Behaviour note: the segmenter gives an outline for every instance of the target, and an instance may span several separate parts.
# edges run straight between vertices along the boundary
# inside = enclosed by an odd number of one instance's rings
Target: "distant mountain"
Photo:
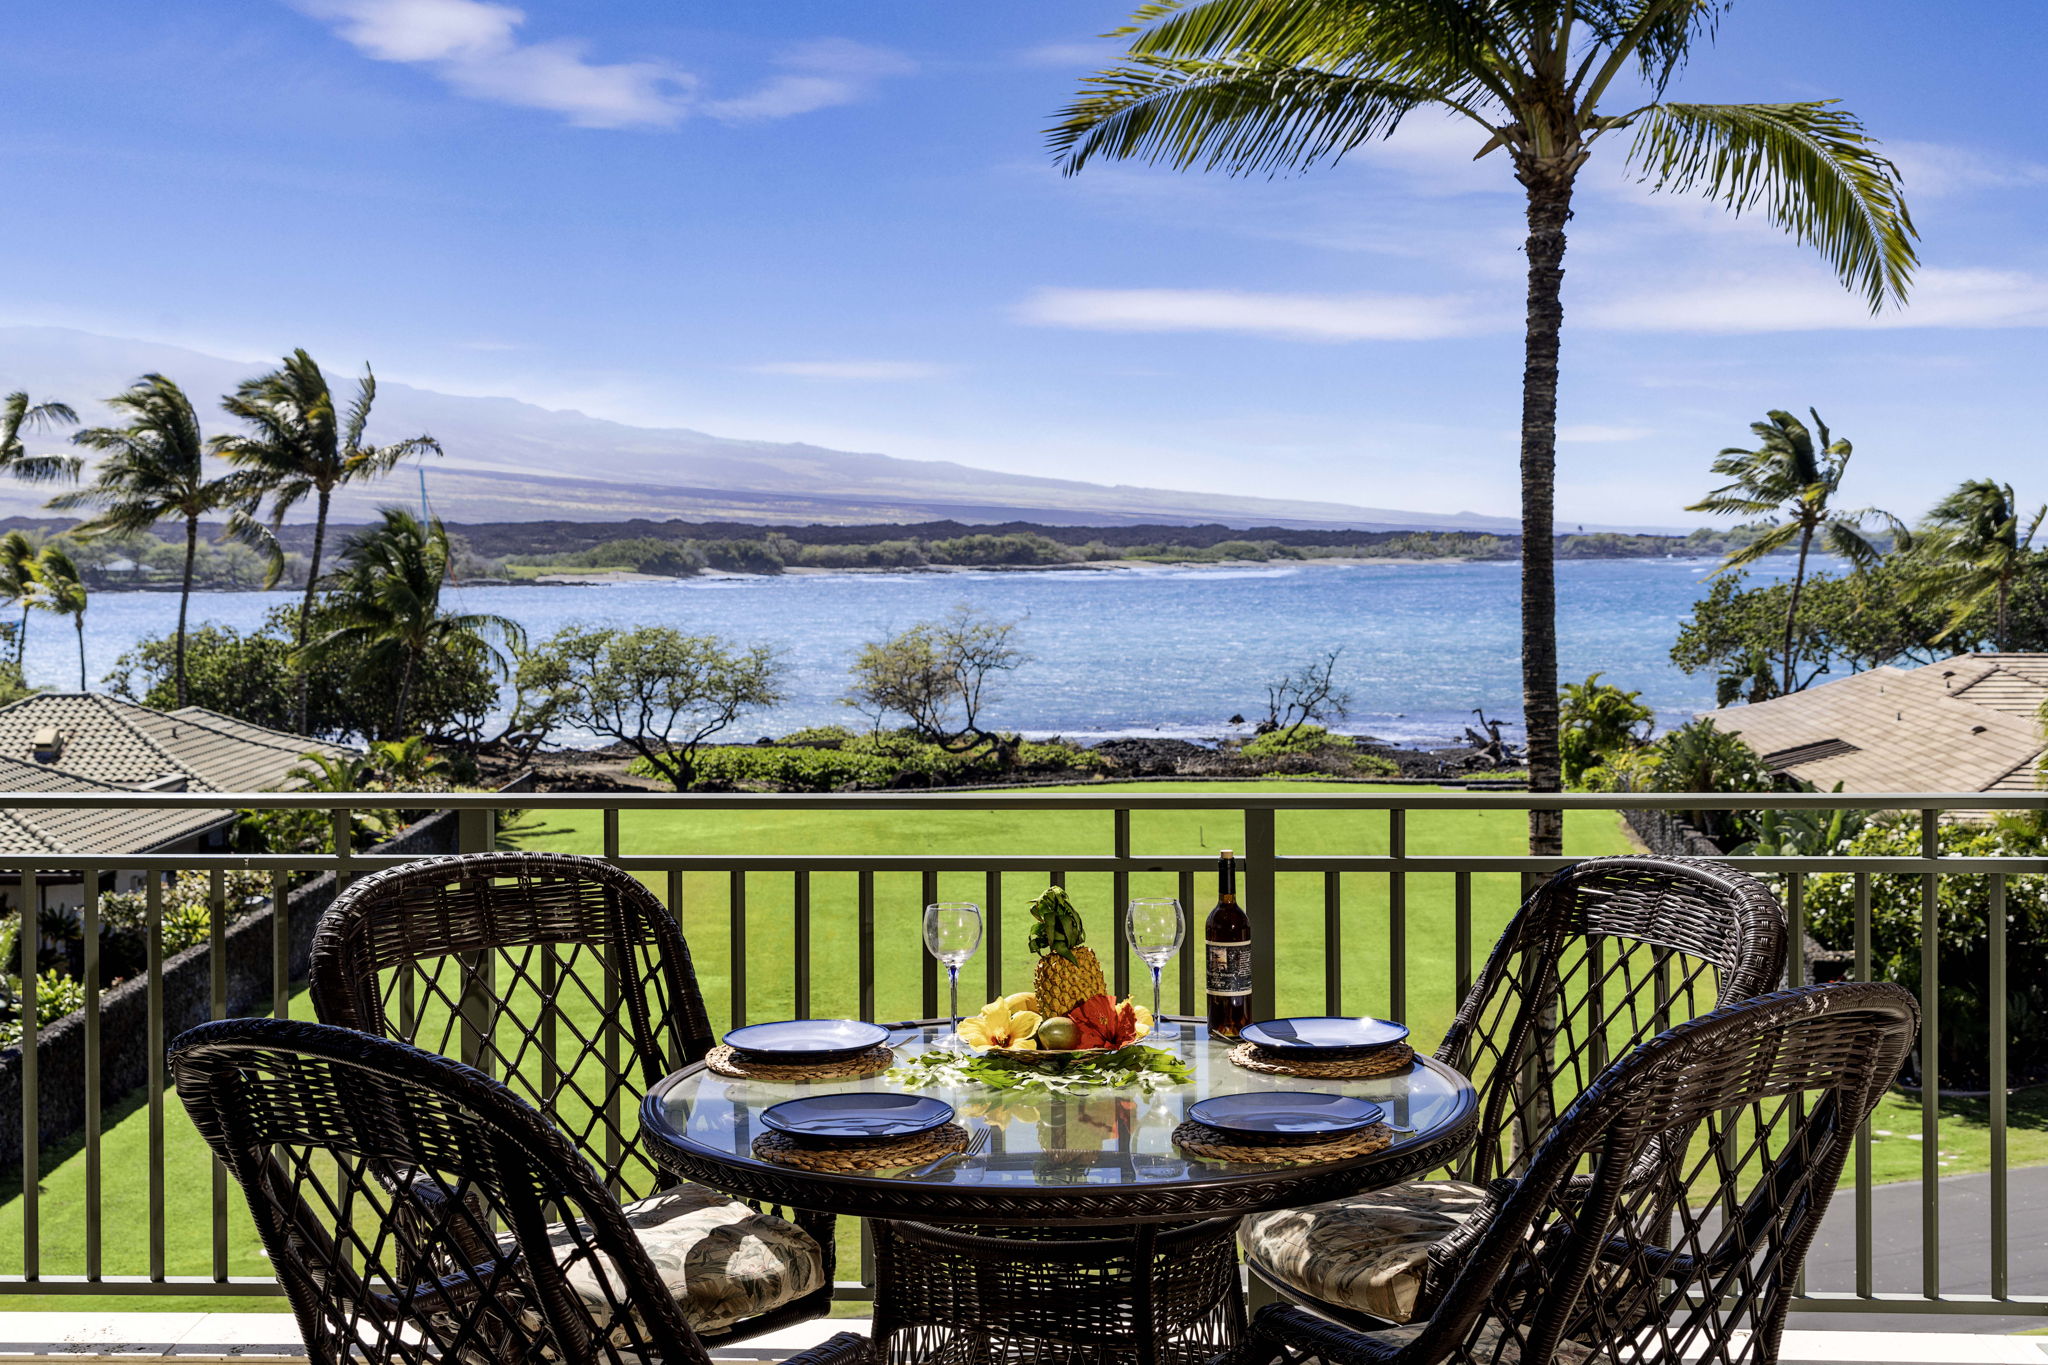
[[[416,388],[381,377],[372,435],[431,431],[448,453],[426,464],[431,505],[450,522],[675,518],[710,521],[846,523],[1028,520],[1057,525],[1105,525],[1134,522],[1379,530],[1440,529],[1516,531],[1514,520],[1471,513],[1423,513],[1316,501],[1228,496],[1046,478],[800,444],[720,437],[684,428],[643,428],[504,398],[463,397]],[[89,422],[100,418],[85,399],[116,392],[143,372],[162,371],[199,399],[223,393],[260,367],[171,345],[44,327],[0,327],[0,385],[71,402]],[[337,500],[338,518],[365,521],[376,504],[410,497],[396,481]],[[0,515],[35,513],[45,495],[27,485],[0,482]]]

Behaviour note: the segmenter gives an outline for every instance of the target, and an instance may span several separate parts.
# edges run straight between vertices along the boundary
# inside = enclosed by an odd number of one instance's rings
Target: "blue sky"
[[[1105,165],[1065,180],[1050,167],[1041,132],[1128,6],[1084,0],[1002,5],[790,0],[775,5],[444,0],[80,0],[19,15],[0,58],[0,153],[13,205],[0,219],[0,257],[11,265],[0,319],[169,341],[251,361],[303,344],[329,363],[453,392],[506,395],[626,420],[1079,478],[1437,510],[1514,511],[1521,273],[1519,191],[1499,157],[1472,164],[1469,133],[1426,121],[1334,168],[1271,183]],[[1851,497],[1912,515],[1961,477],[1992,473],[2048,498],[2041,381],[2048,310],[2048,155],[2030,144],[2048,6],[1804,0],[1736,5],[1677,87],[1680,99],[1843,98],[1903,165],[1926,261],[1913,307],[1874,323],[1807,253],[1763,224],[1629,185],[1610,150],[1585,176],[1568,264],[1560,518],[1685,526],[1711,457],[1768,408],[1813,406],[1858,447]]]

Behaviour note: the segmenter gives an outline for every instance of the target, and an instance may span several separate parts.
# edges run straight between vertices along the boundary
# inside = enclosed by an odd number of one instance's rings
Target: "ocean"
[[[786,664],[787,702],[749,715],[723,738],[751,739],[809,725],[862,723],[841,703],[850,662],[861,644],[965,604],[1020,623],[1016,638],[1030,662],[998,682],[984,718],[993,727],[1086,740],[1128,734],[1208,739],[1234,733],[1233,714],[1256,721],[1265,709],[1265,683],[1330,649],[1342,648],[1337,675],[1354,700],[1347,729],[1403,745],[1455,741],[1477,708],[1515,724],[1520,712],[1517,565],[1505,563],[1292,563],[1243,567],[1157,567],[1019,572],[828,573],[569,586],[451,588],[454,607],[509,616],[539,641],[566,624],[664,625],[774,646]],[[1713,678],[1679,673],[1667,657],[1676,632],[1715,564],[1705,558],[1570,561],[1558,565],[1560,676],[1571,681],[1595,672],[1642,695],[1668,727],[1712,706]],[[87,670],[94,687],[137,640],[173,629],[177,598],[164,592],[95,593],[86,620]],[[69,621],[38,614],[31,627],[25,667],[33,684],[71,689],[79,677],[76,645]],[[249,629],[288,593],[210,592],[194,594],[190,620]],[[1780,556],[1751,575],[1756,582],[1790,573],[1791,560]]]

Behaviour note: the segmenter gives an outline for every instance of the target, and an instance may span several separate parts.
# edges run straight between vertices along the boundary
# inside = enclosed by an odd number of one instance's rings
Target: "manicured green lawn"
[[[715,811],[629,814],[620,821],[622,852],[914,854],[981,853],[1109,854],[1112,836],[1109,812],[988,812],[964,808],[941,813]],[[1417,875],[1408,881],[1407,1017],[1421,1046],[1433,1046],[1455,1010],[1455,951],[1452,878]],[[139,1102],[110,1118],[103,1142],[105,1272],[127,1276],[148,1272],[147,1118]],[[211,1272],[211,1160],[173,1096],[166,1097],[166,1268],[174,1276]],[[772,1019],[793,1013],[793,877],[762,873],[747,879],[746,1018]],[[897,1019],[921,1014],[921,879],[913,873],[876,877],[876,1018]],[[855,874],[812,875],[811,1013],[847,1016],[858,1009],[857,891]],[[1283,876],[1277,889],[1275,957],[1281,1013],[1324,1010],[1323,878]],[[1359,1014],[1388,1010],[1386,878],[1359,874],[1342,879],[1343,1009]],[[730,877],[720,873],[685,877],[680,912],[715,1025],[732,1022]],[[43,1274],[77,1274],[83,1271],[83,1157],[67,1154],[43,1171],[40,1239]],[[1524,840],[1523,816],[1509,811],[1411,813],[1406,844],[1410,854],[1516,853]],[[1281,813],[1276,824],[1280,852],[1379,853],[1387,848],[1387,816],[1371,812]],[[1241,818],[1225,811],[1135,813],[1131,845],[1138,854],[1208,853],[1242,844]],[[1919,1175],[1918,1106],[1894,1099],[1880,1111],[1873,1169],[1881,1181]],[[1041,874],[1005,875],[1002,986],[1029,988],[1026,903],[1045,885]],[[54,1310],[153,1308],[281,1310],[281,1299],[19,1297],[0,1307]],[[1941,1144],[1948,1174],[1985,1168],[1989,1149],[1981,1102],[1945,1105]],[[1486,875],[1473,878],[1473,956],[1480,961],[1518,901],[1514,876]],[[1117,916],[1107,875],[1074,875],[1068,885],[1106,962],[1116,942]],[[2048,1161],[2048,1104],[2036,1093],[2013,1100],[2012,1158],[2015,1163]],[[602,852],[600,815],[550,816],[525,846],[567,852]],[[1573,813],[1567,824],[1567,852],[1581,856],[1629,851],[1616,815]],[[236,1276],[266,1274],[237,1191],[230,1189],[229,1267]],[[0,1273],[20,1273],[21,1205],[16,1190],[0,1190]],[[943,897],[984,900],[983,878],[976,874],[941,877]],[[986,959],[976,959],[963,975],[963,1009],[986,999]],[[1173,877],[1133,877],[1132,894],[1172,893]],[[1204,874],[1190,909],[1194,935],[1214,893]],[[1148,789],[1220,792],[1216,784],[1160,784]],[[1255,783],[1240,790],[1304,790],[1305,783]],[[1147,973],[1132,962],[1133,991],[1143,996]],[[842,1275],[855,1266],[851,1242],[842,1247]],[[1169,968],[1168,1009],[1177,1007]],[[665,896],[665,878],[650,881]]]

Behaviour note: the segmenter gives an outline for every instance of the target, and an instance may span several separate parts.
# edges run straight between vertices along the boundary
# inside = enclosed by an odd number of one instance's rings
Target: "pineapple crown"
[[[1027,942],[1030,949],[1041,956],[1056,954],[1071,963],[1077,962],[1074,952],[1085,940],[1085,930],[1082,919],[1063,886],[1053,885],[1034,900],[1028,908],[1035,922]]]

